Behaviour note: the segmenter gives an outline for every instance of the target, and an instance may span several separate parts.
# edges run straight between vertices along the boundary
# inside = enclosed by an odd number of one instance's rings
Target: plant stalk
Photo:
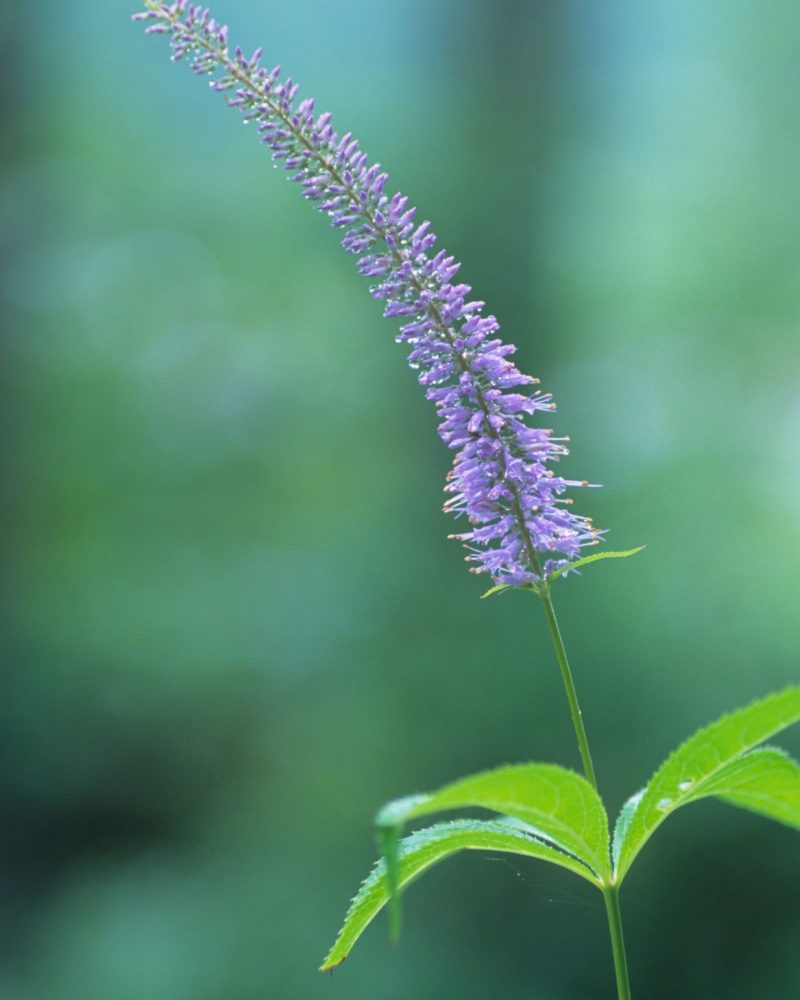
[[[569,665],[563,640],[556,617],[549,588],[545,586],[539,592],[544,608],[564,686],[586,778],[597,791],[597,783],[576,690]]]
[[[597,783],[581,711],[563,640],[555,613],[549,588],[546,584],[537,591],[543,604],[566,694],[586,778],[597,791]],[[618,1000],[630,1000],[630,989],[619,902],[619,886],[607,885],[602,889],[606,907],[613,954]]]
[[[618,996],[618,1000],[630,1000],[630,989],[619,901],[619,887],[615,885],[610,885],[603,890],[609,925],[613,953]]]

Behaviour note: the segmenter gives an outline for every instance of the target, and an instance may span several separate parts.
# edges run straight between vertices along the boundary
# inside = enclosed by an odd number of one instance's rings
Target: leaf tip
[[[335,970],[345,962],[348,956],[346,955],[335,960],[331,960],[331,955],[329,954],[318,969],[320,973],[328,972],[331,977]]]

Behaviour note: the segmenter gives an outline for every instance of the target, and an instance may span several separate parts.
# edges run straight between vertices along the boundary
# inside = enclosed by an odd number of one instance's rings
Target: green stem
[[[549,587],[546,583],[538,591],[544,607],[564,685],[586,777],[596,790],[597,784],[582,715],[564,644],[555,613]],[[618,996],[618,1000],[630,1000],[630,989],[621,918],[618,886],[611,884],[602,889],[605,901],[611,939]]]
[[[597,783],[581,712],[574,683],[570,669],[562,636],[557,621],[549,589],[546,585],[539,592],[545,611],[566,694],[586,778],[597,790]]]
[[[630,989],[619,901],[619,889],[617,885],[606,886],[603,892],[608,918],[613,953],[618,995],[618,1000],[630,1000]]]

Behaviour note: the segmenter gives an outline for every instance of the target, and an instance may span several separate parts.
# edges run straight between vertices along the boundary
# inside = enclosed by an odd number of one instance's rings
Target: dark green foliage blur
[[[483,581],[468,575],[440,503],[449,458],[393,334],[335,237],[204,82],[168,60],[164,39],[146,39],[121,2],[11,4],[2,6],[2,385],[4,586],[0,718],[2,880],[1,1000],[396,1000],[400,998],[590,1000],[613,996],[612,968],[601,897],[574,877],[539,864],[459,856],[409,890],[403,940],[393,949],[381,919],[331,981],[314,972],[374,854],[370,820],[380,803],[488,766],[531,759],[579,766],[573,735],[539,606],[516,592],[480,603]],[[730,708],[800,677],[800,110],[800,8],[791,0],[624,2],[222,0],[216,12],[237,40],[279,62],[382,162],[464,264],[463,272],[558,403],[557,430],[573,439],[567,473],[605,486],[574,498],[620,549],[647,543],[645,554],[559,582],[555,591],[603,792],[612,814],[688,732]],[[800,994],[800,841],[797,834],[710,802],[682,812],[654,837],[626,883],[622,900],[635,996],[780,1000]]]

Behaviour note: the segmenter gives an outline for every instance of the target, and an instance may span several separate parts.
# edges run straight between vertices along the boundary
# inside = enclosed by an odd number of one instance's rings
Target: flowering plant
[[[571,871],[601,891],[607,911],[618,997],[630,997],[619,897],[620,887],[641,849],[665,819],[682,806],[711,796],[800,829],[800,766],[778,749],[759,745],[800,718],[800,687],[793,686],[724,717],[684,742],[623,807],[612,833],[597,783],[577,695],[552,600],[554,582],[598,560],[632,556],[642,549],[581,555],[584,547],[598,545],[603,535],[588,518],[571,512],[566,490],[590,485],[558,477],[552,466],[566,453],[565,441],[532,422],[535,415],[555,408],[551,396],[537,389],[537,380],[520,372],[511,359],[517,348],[498,339],[498,322],[458,279],[460,265],[444,250],[436,250],[437,239],[427,221],[419,222],[405,195],[387,193],[388,173],[367,158],[351,134],[335,132],[330,113],[316,114],[313,99],[297,100],[298,86],[279,69],[262,67],[260,48],[251,57],[229,47],[228,32],[201,5],[147,0],[135,19],[145,21],[147,33],[168,35],[174,61],[184,59],[256,127],[275,160],[281,162],[307,198],[343,232],[342,247],[357,258],[360,274],[372,279],[371,294],[385,303],[384,316],[400,321],[397,340],[408,348],[408,361],[438,415],[440,437],[454,453],[444,509],[468,523],[455,537],[464,545],[473,571],[493,581],[484,598],[510,588],[526,591],[541,601],[552,638],[583,765],[583,776],[556,765],[532,763],[502,767],[458,780],[434,792],[393,801],[378,812],[377,821],[383,856],[354,897],[341,931],[321,967],[330,971],[344,960],[370,921],[388,903],[393,935],[400,931],[400,893],[412,880],[441,859],[467,848],[531,856]],[[474,806],[495,813],[494,819],[441,821],[402,838],[404,825],[430,815]]]

